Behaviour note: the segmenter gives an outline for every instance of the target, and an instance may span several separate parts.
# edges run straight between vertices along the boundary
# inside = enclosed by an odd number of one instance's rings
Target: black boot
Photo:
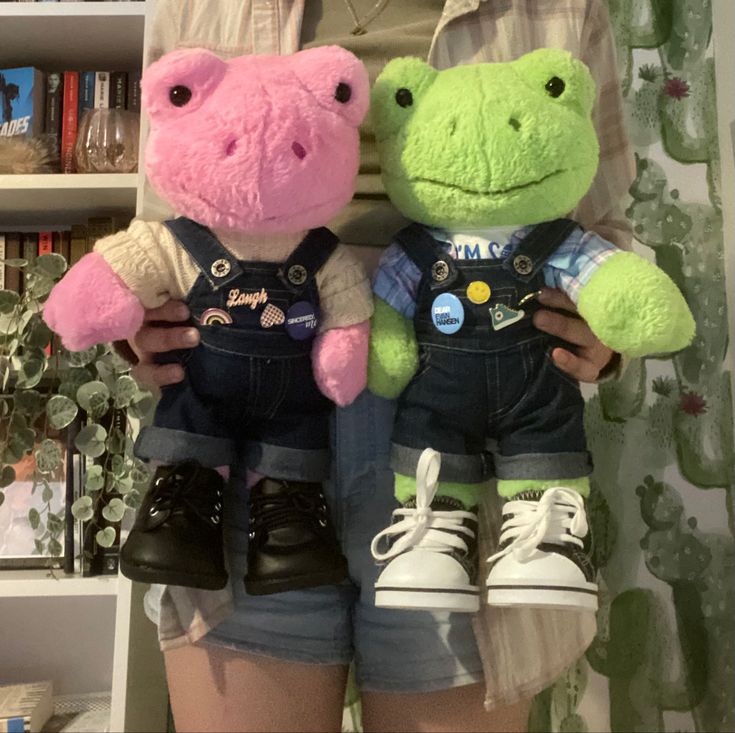
[[[120,564],[122,573],[132,580],[214,590],[224,588],[228,579],[225,567],[221,518],[223,479],[217,471],[203,467],[195,462],[184,462],[169,466],[158,466],[149,490],[144,498],[129,536],[121,551]]]
[[[263,478],[250,490],[250,528],[245,588],[250,595],[263,595],[339,583],[347,577],[347,562],[340,549],[321,488],[321,484]]]

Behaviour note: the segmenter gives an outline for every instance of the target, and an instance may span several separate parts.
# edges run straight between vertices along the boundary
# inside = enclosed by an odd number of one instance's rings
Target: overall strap
[[[395,236],[395,240],[419,269],[424,276],[430,278],[431,288],[448,286],[453,282],[458,272],[454,260],[422,225],[414,223],[404,228]]]
[[[286,261],[279,272],[281,279],[291,289],[297,292],[303,291],[316,275],[319,270],[333,254],[339,242],[338,237],[325,227],[310,230]]]
[[[192,258],[204,277],[215,291],[231,283],[242,274],[242,270],[235,256],[228,251],[208,228],[185,217],[180,217],[172,220],[168,220],[163,223]]]
[[[504,261],[503,267],[519,280],[526,283],[531,281],[544,266],[551,256],[564,242],[579,225],[571,219],[561,218],[552,221],[539,224],[529,232]]]

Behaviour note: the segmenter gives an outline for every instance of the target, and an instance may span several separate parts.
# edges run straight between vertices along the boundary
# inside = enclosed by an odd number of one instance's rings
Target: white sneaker
[[[385,608],[416,609],[473,613],[479,609],[479,588],[475,583],[477,571],[477,517],[475,513],[463,510],[459,502],[449,497],[435,497],[441,460],[440,453],[427,448],[421,455],[417,466],[416,501],[411,501],[393,512],[393,523],[373,539],[370,550],[377,561],[387,563],[375,584],[376,595],[375,606]],[[390,544],[385,552],[379,550],[384,539]]]
[[[503,511],[504,520],[500,538],[501,551],[487,559],[494,564],[487,579],[489,605],[502,606],[547,607],[598,610],[597,586],[594,582],[595,571],[581,541],[589,533],[583,497],[574,491],[560,486],[541,491],[526,491],[504,504]]]

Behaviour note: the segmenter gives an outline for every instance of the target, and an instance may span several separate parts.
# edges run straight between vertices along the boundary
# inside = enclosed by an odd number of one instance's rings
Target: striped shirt
[[[593,232],[586,232],[576,227],[569,236],[557,249],[547,261],[543,271],[546,286],[563,290],[576,304],[580,290],[604,261],[620,250]],[[414,319],[417,295],[422,276],[421,271],[399,244],[394,243],[384,253],[373,279],[373,293],[405,318]],[[474,259],[473,253],[480,254],[480,245],[476,244],[471,247],[465,245],[462,252],[442,230],[426,228],[451,257],[465,259]],[[511,234],[507,243],[501,241],[496,248],[490,247],[483,254],[498,258],[510,256],[523,238],[531,231],[532,227],[524,227]]]
[[[585,229],[625,249],[631,249],[632,231],[624,213],[624,201],[635,174],[634,160],[625,133],[622,99],[617,72],[614,40],[604,0],[447,0],[432,39],[427,61],[439,69],[467,63],[509,61],[542,46],[567,49],[589,67],[598,89],[592,117],[600,144],[600,162],[595,181],[571,216]],[[473,621],[483,663],[488,707],[524,700],[548,686],[582,655],[595,636],[595,614],[552,610],[490,608],[484,605]],[[226,58],[246,54],[285,54],[297,51],[301,42],[301,24],[306,0],[157,0],[156,14],[147,37],[146,63],[178,47],[204,47]],[[158,618],[162,649],[172,648],[201,639],[208,631],[233,612],[233,604],[229,589],[213,592],[170,586],[154,587],[146,599],[149,615]],[[495,548],[501,523],[500,503],[491,491],[481,514],[480,557],[487,557]],[[169,208],[147,189],[143,213],[146,218],[163,218],[170,215]],[[480,567],[480,577],[486,577],[488,568]]]

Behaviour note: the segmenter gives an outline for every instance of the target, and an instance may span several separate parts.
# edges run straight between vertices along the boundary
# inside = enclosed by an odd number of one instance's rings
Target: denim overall
[[[587,476],[592,469],[583,429],[583,401],[578,383],[555,366],[549,355],[554,347],[565,343],[536,329],[531,318],[538,306],[533,295],[545,285],[542,269],[548,259],[577,225],[564,218],[535,226],[505,259],[454,260],[424,227],[414,224],[401,231],[396,239],[421,272],[414,323],[419,349],[419,369],[399,399],[390,461],[395,472],[414,477],[420,452],[428,446],[442,453],[440,480],[479,484],[494,475],[501,479],[560,479]],[[432,306],[439,294],[450,293],[460,300],[465,319],[459,330],[451,335],[441,332],[432,321]],[[490,309],[498,305],[524,312],[523,317],[496,331]],[[485,303],[471,302],[467,289],[472,282],[491,294]]]
[[[201,271],[186,300],[201,339],[199,347],[177,353],[186,373],[184,382],[163,388],[152,427],[144,429],[135,447],[138,457],[172,463],[193,458],[209,468],[232,464],[236,459],[252,470],[272,478],[320,482],[329,474],[329,418],[333,405],[318,389],[312,372],[311,351],[318,324],[308,313],[318,314],[319,299],[315,276],[337,247],[337,237],[324,227],[310,231],[285,263],[238,261],[208,229],[185,217],[164,222]],[[285,323],[293,318],[302,325],[295,330],[301,338],[291,338]],[[296,315],[289,318],[289,311],[296,304]]]

